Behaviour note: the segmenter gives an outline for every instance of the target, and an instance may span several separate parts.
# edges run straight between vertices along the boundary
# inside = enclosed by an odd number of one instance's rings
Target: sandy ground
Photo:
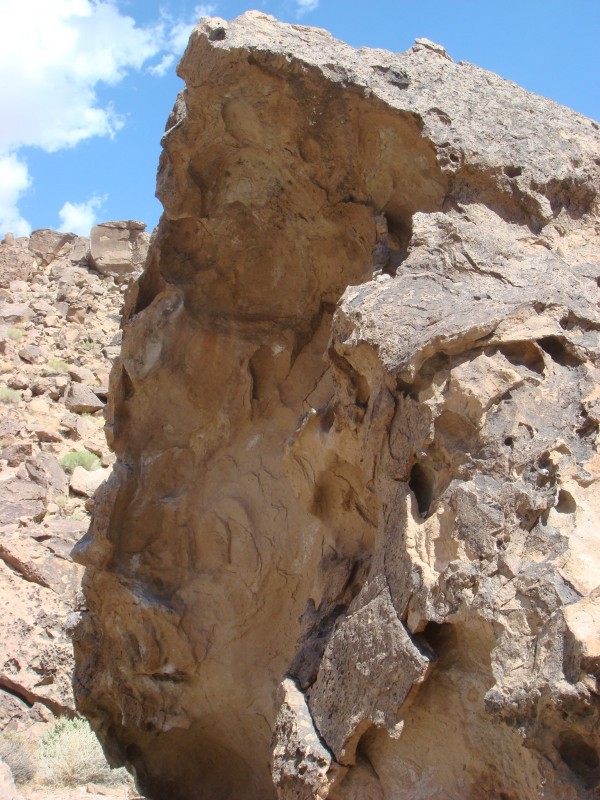
[[[133,792],[129,787],[106,787],[95,784],[73,788],[58,788],[38,786],[19,786],[18,790],[23,800],[146,800]]]

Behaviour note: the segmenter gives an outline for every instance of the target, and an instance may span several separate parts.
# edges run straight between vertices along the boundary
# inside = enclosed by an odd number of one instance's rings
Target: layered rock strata
[[[78,546],[88,608],[76,632],[76,695],[114,762],[129,764],[151,798],[330,798],[337,800],[444,798],[592,798],[600,782],[598,719],[600,588],[598,545],[599,314],[598,205],[599,125],[469,64],[455,64],[441,47],[421,39],[405,54],[350,48],[324,31],[281,23],[252,11],[232,23],[204,19],[194,31],[179,70],[186,83],[167,125],[157,181],[164,212],[143,275],[128,296],[121,355],[112,372],[107,427],[117,463],[96,501],[91,530]]]
[[[5,236],[0,245],[0,733],[28,728],[62,714],[76,714],[72,689],[73,655],[69,632],[82,605],[80,586],[83,569],[72,561],[69,551],[88,528],[94,491],[110,471],[113,460],[103,433],[103,414],[112,359],[120,349],[119,321],[124,292],[112,277],[103,277],[91,263],[89,238],[48,230],[37,230],[28,237]],[[65,471],[63,458],[86,453],[88,470],[80,465]],[[92,245],[93,252],[110,258],[111,244]],[[135,275],[136,266],[131,258],[127,272],[122,270],[118,281]],[[148,238],[136,222],[138,239]],[[112,223],[127,231],[131,223]]]

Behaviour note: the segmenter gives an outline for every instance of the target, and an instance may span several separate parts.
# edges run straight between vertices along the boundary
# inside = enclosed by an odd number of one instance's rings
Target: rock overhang
[[[203,19],[193,32],[179,69],[187,85],[168,120],[157,190],[165,208],[143,275],[128,297],[121,360],[113,371],[109,415],[118,461],[82,553],[90,611],[80,628],[78,686],[80,707],[91,717],[115,760],[130,764],[152,797],[336,797],[418,795],[419,774],[457,794],[465,784],[522,797],[591,791],[595,785],[593,716],[576,710],[594,707],[589,646],[578,640],[578,608],[598,571],[591,553],[597,534],[594,449],[598,428],[593,405],[598,329],[596,236],[598,131],[593,122],[471,65],[454,63],[440,47],[421,40],[405,54],[351,48],[323,31],[284,24],[256,11],[230,22]],[[389,650],[410,666],[400,679],[385,659]],[[447,718],[455,719],[460,734],[442,742]],[[550,776],[541,768],[544,758],[556,765]],[[463,683],[474,702],[463,706]]]

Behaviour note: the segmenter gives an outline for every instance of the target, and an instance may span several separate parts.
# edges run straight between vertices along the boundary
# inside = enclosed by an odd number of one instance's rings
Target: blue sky
[[[283,20],[324,27],[351,44],[402,51],[410,47],[416,37],[424,36],[444,45],[454,59],[473,62],[596,119],[600,119],[600,60],[597,53],[600,36],[600,0],[376,0],[256,0],[252,3],[217,0],[199,5],[195,0],[0,0],[3,40],[0,50],[0,103],[3,110],[0,131],[0,238],[8,229],[21,235],[42,226],[87,233],[94,222],[130,218],[146,222],[150,229],[157,223],[161,208],[153,193],[163,126],[182,83],[175,74],[175,64],[183,50],[193,23],[205,12],[230,19],[251,8],[258,8]]]

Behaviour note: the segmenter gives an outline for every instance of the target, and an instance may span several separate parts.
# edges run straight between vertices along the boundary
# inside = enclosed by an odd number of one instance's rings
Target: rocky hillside
[[[16,731],[63,713],[75,713],[72,687],[73,657],[69,631],[81,607],[80,585],[83,569],[71,561],[70,550],[87,529],[95,490],[109,472],[114,458],[108,448],[103,428],[109,369],[120,348],[120,312],[128,279],[137,273],[148,249],[148,238],[141,223],[121,222],[95,226],[90,239],[48,230],[35,231],[28,239],[6,235],[0,246],[0,731]]]
[[[598,257],[599,125],[469,64],[455,64],[441,46],[422,39],[404,54],[352,49],[320,30],[282,24],[257,12],[232,22],[205,20],[196,28],[179,69],[186,85],[167,124],[157,186],[165,210],[142,277],[127,296],[121,357],[113,369],[107,415],[116,464],[95,500],[92,528],[77,548],[88,606],[76,630],[76,702],[96,728],[111,758],[135,770],[142,788],[155,800],[330,798],[334,800],[568,799],[597,797],[599,782],[600,573],[598,476],[600,277]]]

